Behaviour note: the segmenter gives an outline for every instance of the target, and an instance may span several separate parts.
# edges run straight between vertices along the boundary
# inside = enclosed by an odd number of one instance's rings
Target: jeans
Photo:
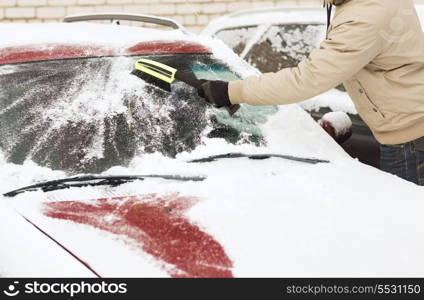
[[[381,151],[380,156],[380,169],[387,172],[419,185],[424,186],[424,150],[421,145],[415,142],[410,142],[405,144],[395,145],[381,145],[380,148]]]

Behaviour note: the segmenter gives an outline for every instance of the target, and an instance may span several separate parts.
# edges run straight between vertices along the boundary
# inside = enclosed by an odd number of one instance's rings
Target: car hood
[[[403,276],[423,276],[424,224],[421,214],[424,204],[422,200],[422,188],[352,160],[323,132],[316,130],[314,121],[302,117],[303,112],[295,105],[280,111],[263,129],[268,133],[269,145],[259,149],[248,145],[229,145],[221,140],[214,139],[207,141],[193,152],[180,154],[175,160],[156,154],[141,156],[134,160],[129,168],[116,167],[109,170],[110,175],[134,172],[207,176],[203,182],[174,182],[155,179],[129,183],[115,188],[81,188],[47,193],[37,192],[25,193],[4,201],[87,264],[100,276],[185,277],[253,277],[376,276],[380,277]],[[187,160],[217,153],[218,149],[227,152],[275,152],[328,159],[331,163],[311,165],[275,158],[266,160],[226,159],[201,164],[187,163]],[[16,276],[25,274],[28,268],[38,269],[41,276],[49,276],[36,261],[30,266],[10,266],[10,273]],[[36,171],[47,176],[52,176],[45,169]],[[7,174],[18,174],[17,167],[13,171],[5,169]],[[294,143],[300,134],[305,143]],[[302,119],[301,123],[291,124],[295,119]],[[10,262],[15,259],[10,253]]]
[[[178,183],[155,180],[127,184],[116,189],[76,189],[65,192],[29,193],[16,197],[9,202],[15,209],[74,255],[86,263],[100,276],[185,277],[240,277],[379,276],[422,276],[424,262],[422,258],[424,222],[420,215],[422,208],[422,189],[398,179],[354,162],[350,164],[336,163],[309,166],[274,159],[267,161],[250,161],[241,158],[233,162],[215,162],[204,168],[203,173],[210,176],[203,182]],[[37,261],[23,270],[13,270],[22,276],[29,267],[37,269]],[[45,276],[49,276],[41,266],[39,272]],[[349,174],[342,173],[349,168]]]

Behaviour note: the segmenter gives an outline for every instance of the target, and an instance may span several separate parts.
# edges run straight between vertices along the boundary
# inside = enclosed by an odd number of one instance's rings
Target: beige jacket
[[[371,129],[379,142],[383,144],[399,144],[411,141],[424,136],[424,36],[412,0],[331,0],[338,2],[336,12],[328,33],[328,39],[322,42],[320,48],[313,51],[308,58],[301,62],[297,67],[284,69],[276,73],[267,73],[260,76],[255,76],[239,81],[231,82],[229,86],[230,102],[235,103],[247,103],[253,105],[273,105],[294,103],[308,99],[327,91],[343,82],[360,115]]]

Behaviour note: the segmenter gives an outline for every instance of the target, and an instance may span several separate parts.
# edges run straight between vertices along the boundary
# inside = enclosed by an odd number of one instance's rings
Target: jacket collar
[[[324,7],[326,7],[327,11],[327,31],[326,38],[328,38],[328,32],[330,25],[331,21],[331,17],[333,5],[338,6],[343,4],[349,1],[350,0],[324,0]]]

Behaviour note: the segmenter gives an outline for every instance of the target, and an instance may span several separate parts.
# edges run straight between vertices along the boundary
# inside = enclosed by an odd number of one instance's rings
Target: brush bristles
[[[148,83],[166,91],[171,92],[171,85],[168,83],[151,75],[148,74],[136,69],[135,69],[130,73],[133,75],[134,75]]]

